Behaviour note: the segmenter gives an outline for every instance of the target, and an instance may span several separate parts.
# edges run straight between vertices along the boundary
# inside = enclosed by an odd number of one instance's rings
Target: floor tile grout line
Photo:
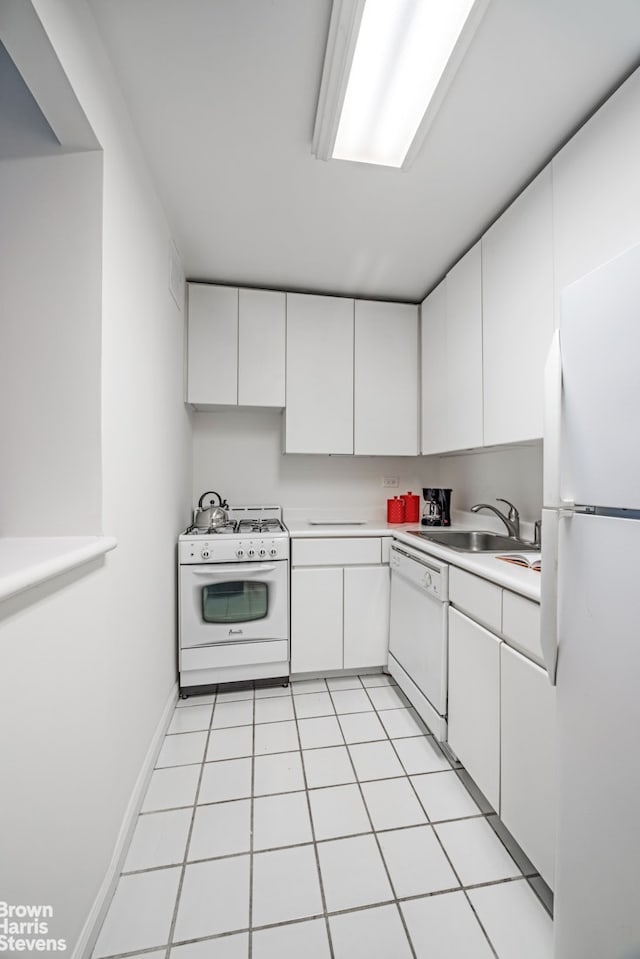
[[[375,708],[357,712],[325,713],[320,715],[306,716],[297,716],[282,720],[271,720],[255,724],[259,726],[270,725],[282,725],[287,722],[293,722],[294,718],[301,721],[306,721],[317,719],[337,718],[358,715],[374,715],[381,721]],[[196,735],[202,732],[222,732],[228,730],[246,729],[253,724],[244,723],[234,726],[213,727],[199,730],[193,730],[166,735],[172,739],[182,736]],[[397,740],[404,740],[424,737],[431,738],[437,741],[432,733],[417,732],[404,736],[390,737],[383,724],[384,735],[377,739],[371,740],[362,740],[361,743],[386,741],[390,739]],[[199,765],[199,762],[187,763],[181,763],[169,764],[165,766],[156,766],[157,769],[174,768],[185,765]],[[386,709],[381,712],[393,712],[403,707],[395,707],[391,709]],[[224,761],[224,759],[208,760],[208,762],[215,762]],[[307,748],[330,748],[324,746],[316,747],[312,746]],[[361,744],[358,740],[348,745]],[[460,767],[451,767],[454,771]],[[440,772],[444,770],[433,770],[433,772]],[[244,758],[242,757],[224,757],[228,758]],[[290,750],[280,750],[285,752]]]
[[[253,705],[252,755],[251,758],[251,784],[250,817],[249,856],[249,892],[248,915],[249,926],[248,941],[248,959],[252,959],[253,947],[253,938],[252,934],[253,918],[253,885],[254,863],[254,824],[255,802],[254,790],[255,774],[255,734],[256,724],[255,720],[256,712],[256,708],[255,691],[254,690]]]
[[[411,778],[411,776],[407,771],[407,777],[415,794],[417,799],[425,813],[429,822],[432,826],[432,831],[441,849],[460,884],[462,890],[466,900],[474,915],[485,937],[490,948],[496,959],[499,959],[497,952],[492,943],[488,933],[481,921],[473,905],[466,889],[463,885],[461,878],[450,857],[438,832],[435,828],[419,795]],[[394,741],[389,737],[393,749],[402,767],[406,772],[406,766],[394,744]],[[525,878],[523,871],[510,853],[503,841],[502,844],[516,867],[520,872],[523,878]],[[440,750],[449,765],[451,769],[455,771],[455,768],[446,755],[444,751]],[[425,723],[427,729],[435,744],[437,744],[437,740],[435,736]],[[467,789],[467,791],[474,802],[475,801]],[[487,818],[484,813],[482,818]]]
[[[315,835],[315,829],[311,813],[310,800],[311,792],[329,788],[336,788],[332,785],[309,788],[306,776],[306,769],[304,765],[302,744],[300,734],[299,719],[311,719],[324,717],[298,717],[294,710],[294,719],[298,742],[298,750],[286,750],[282,753],[273,753],[264,755],[280,755],[298,751],[302,764],[303,774],[308,811],[312,833],[312,843],[314,850],[324,909],[324,915],[330,939],[330,928],[328,920],[329,915],[359,911],[393,902],[399,907],[400,902],[414,899],[418,899],[453,891],[460,890],[465,891],[465,896],[485,935],[495,956],[495,950],[475,911],[467,893],[467,888],[472,890],[478,888],[503,884],[508,882],[524,880],[534,893],[544,909],[548,913],[546,904],[538,894],[530,881],[539,878],[539,873],[522,868],[511,852],[502,836],[496,831],[492,829],[518,870],[518,876],[472,884],[467,887],[463,886],[456,871],[440,841],[440,837],[436,834],[445,856],[450,863],[454,874],[459,881],[459,885],[449,890],[438,890],[433,893],[422,894],[411,897],[404,897],[400,900],[396,895],[378,839],[378,833],[390,832],[405,829],[414,828],[414,824],[379,830],[374,828],[364,796],[360,780],[357,775],[349,747],[359,743],[347,743],[345,734],[340,721],[341,716],[355,715],[351,713],[338,713],[335,706],[335,702],[332,694],[336,692],[349,691],[344,689],[331,690],[325,680],[325,685],[335,712],[327,715],[336,717],[340,733],[356,778],[355,782],[362,798],[376,843],[383,861],[394,897],[392,901],[385,900],[380,903],[366,904],[346,910],[336,910],[331,913],[327,912],[325,895],[318,853],[318,845],[337,840],[352,838],[351,836],[337,837],[329,837],[325,840],[318,840]],[[201,860],[188,860],[188,853],[196,814],[199,806],[223,804],[227,802],[236,801],[238,797],[232,800],[224,800],[217,802],[198,804],[198,798],[201,790],[204,768],[207,764],[207,753],[212,732],[235,727],[213,727],[213,717],[217,703],[217,696],[211,704],[211,711],[210,726],[208,730],[204,730],[207,734],[202,758],[199,763],[192,763],[180,764],[174,767],[157,767],[158,769],[169,768],[179,768],[183,765],[188,766],[199,766],[200,768],[194,801],[189,805],[169,808],[179,809],[192,808],[192,813],[184,857],[182,863],[172,864],[167,863],[157,867],[151,867],[145,870],[132,870],[121,875],[131,875],[164,869],[181,867],[181,872],[170,930],[170,937],[166,949],[166,958],[175,944],[173,940],[186,868],[190,862],[202,862],[236,857],[242,855],[246,855],[246,851],[229,856],[207,857]],[[251,803],[251,813],[250,862],[252,871],[254,850],[253,845],[253,806],[255,799],[260,797],[255,796],[255,761],[257,757],[255,751],[255,736],[256,726],[261,725],[255,722],[255,691],[253,691],[252,755],[251,794],[249,798]],[[377,780],[363,780],[363,782],[383,781],[396,778],[407,778],[413,787],[412,775],[424,775],[419,773],[409,774],[397,751],[394,746],[394,739],[419,738],[431,737],[436,742],[430,731],[407,737],[396,737],[392,738],[385,726],[381,723],[386,738],[374,742],[387,741],[391,742],[393,750],[397,757],[404,774],[403,776],[382,777]],[[459,817],[454,819],[430,820],[418,795],[418,801],[426,816],[426,824],[431,826],[456,821],[481,818],[497,818],[495,811],[485,812],[480,806],[478,815]],[[146,953],[164,949],[164,946],[153,946],[142,950],[138,949],[135,953],[124,953],[119,955],[126,956]],[[297,922],[306,921],[314,917],[301,917],[297,919],[268,925],[268,927],[291,924]],[[370,696],[368,697],[372,703],[372,710],[358,711],[367,714],[372,713],[381,722],[379,711]],[[296,843],[283,847],[273,847],[273,849],[259,850],[265,852],[298,847],[308,843]],[[302,790],[289,790],[274,794],[265,794],[265,796],[273,796],[293,794]],[[233,934],[237,931],[233,930],[215,936],[204,937],[204,939],[219,938]],[[216,762],[227,761],[250,757],[225,757],[224,759],[211,761],[210,766]],[[457,768],[450,765],[450,769],[429,771],[427,775],[440,772],[451,771],[457,772]],[[169,810],[149,810],[138,815],[148,815]],[[252,872],[251,870],[249,894],[251,899],[253,892]],[[250,905],[250,916],[249,931],[253,930],[253,919]],[[307,747],[312,751],[316,749],[332,748],[330,745],[319,747]],[[459,780],[468,793],[466,783],[458,776]],[[369,833],[357,833],[352,836],[365,835]],[[363,687],[368,696],[369,687]],[[390,711],[387,706],[382,712]],[[390,684],[383,684],[382,688]],[[357,687],[350,688],[355,691]],[[198,732],[194,730],[188,732]]]
[[[372,828],[356,832],[330,836],[313,840],[319,846],[338,840],[356,838],[374,833],[381,835],[406,831],[417,828],[430,827],[485,818],[481,815],[468,817],[461,817],[448,820],[437,820],[433,822],[415,823],[378,829]],[[186,860],[186,865],[236,858],[248,855],[248,850],[236,851]],[[134,875],[180,867],[183,863],[181,862],[164,863],[157,865],[123,872],[122,875]],[[310,840],[303,841],[256,849],[252,850],[257,853],[274,852],[296,848],[311,844]],[[269,799],[292,795],[299,795],[306,790],[293,790],[291,791],[254,797]],[[350,786],[358,786],[358,781],[309,790],[305,792],[318,792],[325,789],[340,789]],[[534,879],[540,877],[538,872],[523,873],[520,869],[520,874],[514,878]],[[241,797],[237,800],[230,800],[225,802],[247,801],[252,797]],[[371,782],[382,782],[390,780],[365,780],[365,785]],[[408,777],[395,777],[402,780]]]
[[[385,738],[380,740],[371,740],[349,743],[345,742],[344,730],[340,729],[344,743],[310,747],[304,747],[300,750],[288,750],[284,752],[265,753],[260,755],[285,755],[290,752],[304,752],[335,748],[338,745],[344,745],[348,748],[355,745],[365,745],[375,742],[384,742],[389,741],[394,746],[396,740],[428,738],[434,738],[432,732],[420,733],[414,736],[402,737],[391,737],[385,730]],[[447,819],[431,819],[428,814],[418,794],[416,794],[418,801],[425,812],[428,822],[435,825],[475,818],[485,818],[489,820],[498,818],[497,813],[492,809],[486,812],[482,810],[467,788],[466,783],[458,776],[459,780],[478,808],[478,813],[466,816],[458,816]],[[460,769],[451,766],[447,769],[433,770],[415,773],[408,773],[402,760],[394,748],[403,771],[402,776],[384,776],[369,780],[361,780],[365,782],[381,782],[396,778],[408,778],[413,786],[413,777],[420,776],[436,776],[443,773],[458,773]],[[517,861],[500,834],[492,826],[492,831],[501,842],[506,851],[526,878],[538,875],[534,867],[527,869],[523,868]],[[212,765],[219,762],[231,762],[250,757],[246,756],[241,756],[205,762],[205,765]],[[198,805],[212,805],[236,801],[243,798],[252,798],[249,796],[244,797],[234,797],[228,800],[217,800],[210,803],[203,803]],[[164,809],[149,810],[140,815],[149,815],[173,809],[188,808],[188,807],[168,807]],[[263,796],[283,795],[302,791],[300,790],[284,790],[277,793],[268,793]],[[307,787],[312,791],[319,789],[334,788],[331,786]],[[336,715],[339,726],[340,715]],[[314,718],[333,718],[329,717],[311,717]],[[179,767],[160,767],[164,768],[181,768]]]
[[[311,807],[308,784],[306,766],[305,766],[297,714],[296,715],[295,722],[299,748],[304,787],[311,832],[313,848],[322,904],[324,923],[329,947],[330,959],[335,959],[335,955],[333,945],[330,925],[328,915],[327,904],[323,878],[320,863],[314,823]],[[328,691],[328,686],[325,679],[325,685]]]
[[[464,896],[478,923],[495,958],[496,959],[500,959],[499,955],[490,938],[487,930],[481,920],[469,896],[466,887],[463,891]]]
[[[394,752],[401,766],[405,772],[409,783],[426,817],[434,836],[462,889],[463,887],[461,878],[451,859],[437,830],[436,830],[418,793],[405,764],[403,761],[390,736],[388,736],[389,741]],[[480,921],[467,893],[463,888],[463,891],[464,895],[495,957],[499,959],[486,930]],[[438,742],[429,727],[425,724],[430,736],[432,736],[434,743]],[[449,765],[453,768],[443,751],[443,755]],[[400,913],[404,922],[404,916],[399,906],[398,908]],[[388,732],[379,716],[378,718],[388,734]]]
[[[435,898],[467,890],[472,891],[524,881],[522,877],[509,877],[504,879],[488,882],[474,884],[464,887],[454,886],[431,892],[377,901],[343,909],[337,909],[326,913],[326,917],[332,917],[364,912],[384,906],[411,902]],[[242,927],[207,936],[190,938],[171,943],[171,948],[201,942],[214,942],[249,932],[249,927]],[[313,914],[311,915],[270,923],[266,923],[253,927],[253,932],[300,924],[320,918],[325,918],[325,914]],[[164,945],[155,945],[127,952],[101,956],[100,959],[128,959],[135,956],[147,954],[165,949]]]
[[[187,866],[189,861],[188,857],[198,805],[198,799],[201,787],[209,744],[211,736],[213,719],[217,704],[217,692],[213,703],[209,728],[207,732],[199,776],[194,799],[192,815],[187,837],[175,904],[169,930],[167,950],[165,959],[169,959],[172,948],[175,929],[180,906],[183,887]]]
[[[345,746],[356,780],[358,790],[368,819],[370,823],[374,839],[393,897],[395,901],[395,906],[405,933],[407,940],[413,959],[417,959],[417,955],[403,914],[398,902],[396,891],[373,821],[354,762],[341,726],[340,726],[343,736]],[[375,705],[365,689],[366,694],[375,710]]]
[[[205,745],[202,763],[200,763],[201,769],[196,790],[196,794],[194,802],[192,805],[193,810],[187,838],[187,842],[185,846],[185,850],[183,857],[182,864],[178,863],[170,866],[157,867],[160,868],[181,868],[181,873],[178,884],[178,888],[176,892],[176,901],[174,904],[174,909],[170,926],[168,938],[166,945],[160,945],[146,951],[158,951],[165,950],[165,959],[169,959],[170,947],[172,930],[176,915],[182,884],[184,874],[185,864],[190,834],[193,826],[193,822],[196,807],[195,802],[197,799],[197,795],[202,774],[202,768],[204,765],[204,758],[206,755],[206,750],[208,738],[208,734],[205,740]],[[157,871],[149,869],[131,872],[127,872],[121,871],[118,877],[118,885],[123,875],[137,874],[141,872]],[[133,837],[132,835],[127,852],[128,855]],[[136,828],[141,814],[139,812],[136,821]],[[163,746],[168,734],[165,733],[163,744]],[[94,956],[95,950],[95,945],[91,955]],[[211,705],[213,711],[215,700]],[[175,710],[178,706],[174,706],[174,713],[175,715]],[[197,763],[187,765],[198,765]],[[157,768],[166,768],[164,767],[154,767]],[[108,914],[105,915],[105,921]],[[183,808],[190,808],[188,806]],[[111,908],[111,902],[109,908]]]

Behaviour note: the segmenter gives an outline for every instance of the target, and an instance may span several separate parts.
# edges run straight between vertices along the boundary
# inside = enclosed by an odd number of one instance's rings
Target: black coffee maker
[[[450,509],[452,489],[438,488],[423,488],[422,492],[425,504],[421,521],[421,524],[427,526],[450,526],[451,522],[451,516]]]

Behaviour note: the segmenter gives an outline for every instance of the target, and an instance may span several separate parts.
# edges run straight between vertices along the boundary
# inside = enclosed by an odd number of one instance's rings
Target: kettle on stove
[[[194,512],[194,516],[193,525],[198,529],[206,530],[218,528],[225,525],[228,521],[228,514],[226,510],[228,503],[216,491],[209,491],[202,494],[198,503],[198,507]],[[204,505],[207,497],[218,497],[218,504],[210,500],[208,505]]]
[[[422,492],[425,502],[422,515],[421,524],[427,526],[451,526],[451,513],[450,508],[452,489],[446,488],[423,488]]]

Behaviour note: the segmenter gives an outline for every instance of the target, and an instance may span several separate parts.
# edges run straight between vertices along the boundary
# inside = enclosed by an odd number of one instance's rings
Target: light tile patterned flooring
[[[490,959],[551,959],[552,921],[532,888],[542,882],[472,785],[469,792],[465,771],[453,768],[390,677],[380,674],[294,682],[290,687],[228,690],[179,702],[159,755],[117,887],[94,950],[94,959],[143,953],[152,959]]]

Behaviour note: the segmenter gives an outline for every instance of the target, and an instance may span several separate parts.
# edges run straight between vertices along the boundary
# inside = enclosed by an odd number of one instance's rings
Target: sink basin
[[[410,530],[409,533],[434,543],[460,551],[477,553],[484,552],[536,552],[540,548],[511,537],[488,531],[466,530],[453,530],[435,529],[433,530]]]

